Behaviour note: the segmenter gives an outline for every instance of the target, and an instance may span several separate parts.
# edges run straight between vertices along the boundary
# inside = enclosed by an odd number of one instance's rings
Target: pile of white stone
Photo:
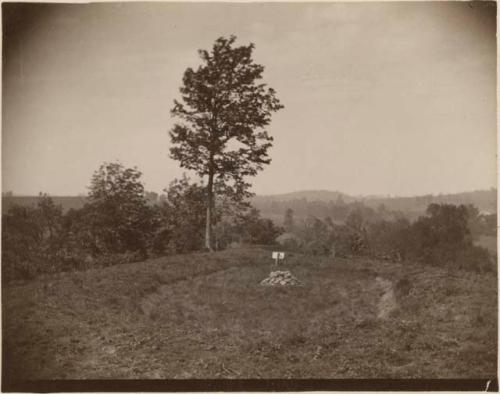
[[[296,286],[301,285],[301,282],[290,273],[290,271],[274,271],[270,273],[269,277],[263,280],[260,284],[264,286]]]

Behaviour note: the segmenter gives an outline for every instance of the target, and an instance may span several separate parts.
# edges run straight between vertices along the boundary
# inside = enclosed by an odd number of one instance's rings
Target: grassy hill
[[[3,343],[5,378],[46,379],[129,378],[420,378],[484,378],[496,376],[497,330],[497,282],[495,277],[418,265],[389,263],[362,258],[346,259],[289,255],[280,270],[287,269],[304,284],[298,287],[263,287],[258,284],[273,270],[269,251],[258,248],[244,248],[210,254],[202,253],[174,256],[86,271],[44,276],[30,282],[12,284],[3,288]]]

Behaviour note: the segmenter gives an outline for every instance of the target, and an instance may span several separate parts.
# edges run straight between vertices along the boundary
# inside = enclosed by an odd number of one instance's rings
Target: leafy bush
[[[401,219],[394,221],[382,221],[373,223],[368,227],[367,234],[369,246],[371,253],[377,255],[382,255],[393,256],[397,254],[404,254],[407,249],[410,225],[409,221],[405,219]]]
[[[35,207],[27,207],[14,205],[7,212],[2,215],[2,272],[4,280],[8,281],[14,279],[30,279],[42,272],[52,272],[58,263],[57,253],[62,242],[63,236],[61,223],[62,213],[61,207],[55,206],[49,197],[41,194]]]
[[[289,238],[284,240],[281,242],[281,248],[286,251],[296,252],[300,251],[301,247],[301,243],[297,239],[293,238]]]
[[[376,255],[386,253],[397,253],[403,257],[415,260],[426,264],[444,266],[451,266],[457,268],[481,272],[491,270],[493,266],[491,257],[486,249],[472,245],[472,240],[470,215],[476,215],[477,211],[472,206],[441,204],[430,204],[427,210],[427,215],[420,218],[412,224],[405,220],[385,221],[372,224],[369,228],[368,235],[371,252]]]
[[[104,163],[93,175],[90,188],[85,218],[88,222],[94,249],[100,254],[119,253],[140,251],[146,255],[148,241],[154,229],[153,213],[145,197],[144,187],[140,181],[141,172],[134,168],[126,168],[119,163]]]
[[[489,253],[487,249],[477,246],[470,246],[465,249],[460,251],[457,256],[454,265],[458,268],[466,270],[474,271],[479,273],[486,272],[496,272],[496,259],[492,258]]]
[[[240,230],[243,241],[250,244],[260,244],[267,245],[274,244],[277,237],[283,232],[282,228],[275,226],[273,222],[269,219],[262,219],[258,210],[254,209],[250,209],[250,211],[240,219]]]
[[[322,256],[330,254],[332,250],[332,244],[330,243],[325,243],[324,241],[320,240],[314,240],[316,241],[311,241],[304,245],[302,249],[302,252],[306,254],[317,256]]]

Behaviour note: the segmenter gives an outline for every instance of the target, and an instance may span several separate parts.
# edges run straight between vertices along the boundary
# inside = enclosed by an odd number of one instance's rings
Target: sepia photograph
[[[2,220],[1,224],[2,392],[109,391],[473,390],[498,392],[497,163],[497,7],[494,1],[288,2],[115,2],[93,3],[2,3]]]

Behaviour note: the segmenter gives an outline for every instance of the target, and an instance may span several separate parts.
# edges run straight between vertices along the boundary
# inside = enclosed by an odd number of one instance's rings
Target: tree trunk
[[[209,250],[209,251],[213,251],[212,244],[212,218],[213,196],[213,177],[214,175],[211,169],[209,175],[207,187],[207,212],[206,219],[205,242],[205,248]]]

